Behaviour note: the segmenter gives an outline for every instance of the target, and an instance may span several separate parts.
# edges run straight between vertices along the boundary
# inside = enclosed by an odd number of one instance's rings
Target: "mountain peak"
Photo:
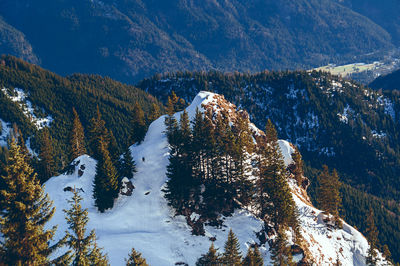
[[[129,196],[120,195],[116,201],[114,208],[103,213],[97,212],[92,195],[92,184],[95,173],[96,161],[85,154],[73,161],[69,172],[50,179],[46,184],[46,190],[56,207],[56,212],[48,227],[57,224],[56,241],[62,237],[67,227],[62,210],[68,208],[67,200],[72,196],[69,188],[79,188],[84,199],[81,204],[88,209],[90,221],[87,229],[95,229],[98,237],[98,245],[105,248],[112,265],[124,265],[124,260],[132,246],[141,253],[151,265],[172,265],[179,263],[195,264],[196,259],[207,251],[212,239],[216,248],[222,249],[230,227],[239,238],[241,253],[245,254],[248,246],[259,241],[257,234],[263,227],[263,222],[246,209],[238,209],[230,216],[222,217],[223,223],[222,227],[205,226],[205,236],[193,236],[184,216],[174,216],[174,212],[168,205],[163,192],[167,179],[166,175],[169,153],[168,143],[165,134],[164,115],[151,124],[144,140],[141,144],[132,146],[130,150],[137,165],[137,173],[131,181],[134,187],[133,194]],[[297,185],[293,179],[288,180],[300,215],[301,233],[305,241],[305,249],[293,257],[297,262],[305,258],[320,265],[333,263],[339,257],[343,265],[364,265],[368,247],[367,240],[356,230],[344,222],[343,229],[334,229],[324,222],[324,213],[312,206],[306,191]],[[208,108],[223,110],[234,113],[236,109],[234,105],[225,100],[223,96],[211,92],[201,91],[186,110],[192,118],[196,109],[204,111]],[[286,141],[279,141],[281,151],[285,158],[286,165],[291,163],[292,145]],[[271,263],[268,241],[259,248],[267,266]],[[192,212],[191,219],[197,219],[197,214]]]

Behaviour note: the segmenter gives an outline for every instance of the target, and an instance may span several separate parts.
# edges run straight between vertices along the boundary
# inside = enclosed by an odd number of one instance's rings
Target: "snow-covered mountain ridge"
[[[56,209],[55,216],[47,226],[58,224],[56,240],[62,238],[67,227],[63,210],[69,208],[67,201],[72,195],[66,188],[70,187],[80,189],[84,199],[82,203],[84,208],[88,208],[90,221],[88,225],[88,229],[95,229],[98,237],[98,244],[107,252],[112,265],[123,265],[126,257],[132,247],[141,252],[150,265],[173,265],[177,263],[185,263],[189,265],[194,265],[198,257],[206,252],[211,242],[210,238],[216,238],[214,245],[222,251],[230,227],[238,237],[243,256],[251,243],[259,243],[256,233],[262,229],[262,221],[246,210],[237,210],[232,216],[224,218],[224,226],[220,228],[205,226],[205,236],[195,236],[191,234],[191,230],[183,216],[174,217],[174,213],[167,204],[162,191],[166,181],[166,169],[168,162],[169,152],[163,116],[158,119],[151,124],[144,140],[140,145],[129,147],[137,166],[137,172],[132,182],[135,188],[131,196],[119,196],[113,209],[100,214],[94,205],[94,201],[92,197],[92,186],[95,173],[96,161],[87,155],[83,155],[73,161],[75,171],[69,174],[65,174],[52,178],[45,183],[46,191],[54,202]],[[301,233],[307,245],[306,257],[319,265],[326,265],[333,264],[338,257],[343,265],[364,265],[368,247],[368,243],[364,236],[348,224],[344,223],[343,229],[334,229],[326,225],[323,220],[324,213],[312,206],[305,190],[290,180],[293,197],[300,213]],[[229,103],[220,95],[203,91],[197,95],[190,106],[186,109],[190,118],[194,117],[197,108],[203,111],[207,108],[225,108],[234,115],[235,106]],[[286,165],[292,162],[291,155],[293,149],[289,143],[282,140],[280,146]],[[268,244],[260,248],[265,260],[265,265],[270,265],[270,257]],[[249,124],[253,131],[263,134],[254,125]],[[180,114],[174,115],[178,119]],[[303,257],[294,257],[299,260]]]

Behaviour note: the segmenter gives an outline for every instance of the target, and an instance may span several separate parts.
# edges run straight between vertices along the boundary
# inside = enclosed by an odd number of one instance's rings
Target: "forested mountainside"
[[[7,141],[6,136],[13,123],[17,125],[25,140],[29,139],[29,143],[34,151],[40,153],[43,147],[43,135],[49,135],[52,145],[52,156],[55,160],[54,170],[59,170],[69,163],[71,159],[70,146],[74,115],[73,108],[75,109],[86,132],[89,132],[90,120],[96,116],[98,109],[114,140],[116,152],[121,154],[123,148],[133,143],[136,134],[145,134],[138,132],[133,133],[132,121],[137,106],[148,114],[157,109],[164,107],[152,96],[135,87],[123,84],[114,80],[94,75],[75,74],[67,77],[62,77],[36,66],[10,56],[1,56],[0,61],[0,116],[2,127],[0,138],[0,144],[5,145]],[[142,122],[148,124],[149,120]]]
[[[37,57],[34,53],[31,45],[24,35],[24,34],[19,31],[7,23],[0,16],[0,48],[1,54],[11,54],[29,62],[37,64],[40,62]]]
[[[70,74],[74,72],[102,74],[123,81],[133,82],[156,73],[161,73],[186,69],[191,70],[217,69],[223,71],[261,71],[265,69],[306,69],[330,63],[346,63],[371,58],[394,47],[392,41],[394,37],[367,17],[360,14],[334,0],[284,0],[276,1],[254,0],[243,3],[237,0],[225,1],[186,1],[178,0],[166,2],[161,0],[143,1],[136,0],[128,1],[123,0],[83,1],[42,0],[38,1],[17,0],[0,2],[0,14],[9,25],[24,34],[26,40],[33,48],[32,55],[28,59],[34,62],[34,58],[38,58],[42,66],[60,74]],[[16,45],[13,38],[3,34],[3,42],[12,47]],[[17,51],[3,50],[20,57],[27,49]]]
[[[303,186],[308,179],[301,172],[301,158],[295,158],[297,153],[290,143],[278,139],[273,124],[269,122],[264,133],[249,122],[247,113],[225,100],[223,96],[203,91],[198,94],[184,112],[174,112],[180,109],[175,98],[170,98],[168,114],[152,122],[142,143],[129,147],[136,164],[136,172],[130,186],[125,186],[117,197],[113,208],[98,212],[98,201],[92,195],[92,185],[98,178],[101,160],[97,162],[87,155],[82,155],[72,162],[70,172],[51,178],[46,184],[46,191],[54,201],[56,208],[54,217],[48,225],[59,225],[54,240],[58,242],[69,228],[63,210],[70,208],[66,200],[73,194],[69,190],[74,187],[82,197],[79,203],[87,210],[86,217],[90,218],[87,229],[95,229],[99,247],[103,247],[112,265],[121,265],[132,247],[151,265],[258,265],[307,265],[313,263],[323,266],[337,262],[343,265],[365,265],[370,259],[371,250],[365,237],[337,216],[338,199],[329,203],[331,207],[322,211],[313,207]],[[325,183],[325,195],[332,199],[326,192],[338,191],[337,183]],[[387,265],[386,261],[378,251],[373,260],[376,265]],[[324,179],[331,179],[336,174],[325,173]]]
[[[137,86],[164,100],[173,91],[179,96],[189,100],[201,90],[208,90],[223,94],[229,100],[249,112],[250,117],[258,127],[263,128],[269,118],[275,122],[280,138],[287,139],[299,147],[305,161],[309,168],[308,176],[312,179],[315,174],[313,168],[321,168],[322,163],[337,169],[342,180],[349,185],[342,191],[345,195],[344,212],[359,228],[365,228],[363,219],[359,219],[369,206],[374,206],[381,217],[379,221],[382,231],[380,236],[383,243],[391,242],[391,249],[398,259],[400,233],[399,226],[400,209],[398,204],[400,192],[399,170],[399,130],[400,124],[398,118],[400,114],[399,98],[391,94],[384,94],[328,74],[319,72],[273,72],[254,74],[223,74],[218,72],[200,73],[187,72],[154,77],[143,81]],[[362,209],[356,204],[362,202]]]
[[[400,18],[398,15],[398,10],[400,10],[400,2],[395,0],[384,0],[380,1],[368,0],[336,0],[341,4],[350,8],[354,11],[367,17],[386,30],[391,36],[395,44],[400,44]]]

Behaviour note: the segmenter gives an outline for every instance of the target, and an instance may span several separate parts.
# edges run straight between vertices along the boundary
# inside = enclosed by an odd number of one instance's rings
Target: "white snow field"
[[[98,212],[94,205],[94,201],[92,197],[92,185],[95,173],[96,161],[87,155],[81,156],[73,161],[77,165],[73,174],[53,177],[45,183],[45,188],[56,207],[56,212],[53,218],[47,226],[58,225],[55,241],[63,237],[67,228],[63,210],[70,207],[66,200],[71,198],[72,193],[63,189],[67,187],[82,189],[81,195],[84,199],[82,203],[84,208],[88,208],[89,216],[88,231],[95,228],[99,246],[103,247],[109,258],[111,265],[125,265],[125,261],[132,246],[140,252],[150,265],[174,265],[179,262],[194,265],[199,256],[207,252],[211,242],[210,237],[216,237],[215,245],[221,253],[230,227],[239,238],[242,255],[246,254],[248,245],[258,241],[255,233],[260,231],[263,223],[245,210],[238,210],[230,217],[226,217],[223,228],[206,227],[206,236],[193,236],[183,216],[176,217],[163,196],[162,190],[166,180],[166,168],[168,161],[169,151],[165,134],[164,115],[152,123],[143,142],[140,145],[129,147],[136,163],[137,171],[132,181],[135,187],[132,196],[121,196],[116,200],[114,208],[103,213]],[[343,230],[333,230],[328,228],[321,219],[320,211],[313,207],[304,191],[291,182],[294,198],[300,212],[302,232],[317,265],[329,265],[336,261],[337,256],[344,265],[364,265],[368,246],[367,242],[361,234],[349,225],[345,224]],[[202,110],[201,105],[213,101],[215,94],[207,92],[200,92],[188,108],[189,117],[193,117],[197,107]],[[281,141],[280,145],[287,164],[292,161],[290,154],[293,150],[288,143]],[[265,266],[270,264],[268,246],[260,248],[265,259]],[[83,172],[82,176],[78,176],[78,169]]]

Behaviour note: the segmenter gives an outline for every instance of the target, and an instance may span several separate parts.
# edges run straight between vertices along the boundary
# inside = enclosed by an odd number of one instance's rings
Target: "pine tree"
[[[153,103],[152,102],[151,109],[150,114],[149,114],[147,118],[148,118],[148,122],[150,123],[154,121],[160,117],[161,115],[160,107],[157,104]]]
[[[54,153],[52,143],[52,139],[50,135],[49,131],[47,127],[45,127],[42,131],[42,133],[40,139],[40,151],[39,155],[40,161],[41,177],[41,181],[43,182],[47,180],[55,174],[55,168]]]
[[[250,166],[248,163],[249,153],[252,153],[254,145],[252,135],[249,129],[249,125],[244,112],[240,112],[238,116],[235,124],[233,128],[234,142],[232,146],[231,153],[234,163],[234,170],[232,174],[232,178],[234,181],[234,194],[237,194],[238,198],[242,204],[247,205],[251,200],[253,189],[253,185],[247,177],[247,172],[249,172]]]
[[[119,189],[119,184],[118,179],[117,172],[110,157],[108,150],[104,141],[100,139],[98,151],[100,152],[98,161],[96,167],[96,174],[94,179],[93,192],[93,196],[95,200],[95,204],[100,212],[104,212],[104,210],[112,208],[114,203],[114,199],[118,197]]]
[[[205,169],[203,162],[203,143],[202,139],[204,134],[203,133],[203,122],[204,124],[203,114],[196,108],[195,116],[192,122],[193,128],[192,132],[193,138],[192,138],[193,166],[193,172],[194,178],[198,180],[202,180],[204,175]]]
[[[369,265],[376,265],[377,261],[377,253],[378,231],[375,225],[374,218],[374,214],[371,208],[370,207],[369,213],[366,220],[367,224],[366,234],[369,244],[368,254],[366,260],[366,264]]]
[[[69,200],[70,206],[71,208],[69,210],[65,210],[68,227],[70,231],[66,231],[66,243],[72,250],[71,258],[72,262],[72,265],[99,265],[92,263],[97,259],[101,259],[105,257],[100,253],[94,256],[96,252],[97,246],[95,245],[96,237],[94,229],[86,236],[86,226],[89,220],[88,215],[87,209],[82,209],[80,202],[82,201],[82,197],[79,194],[77,189],[74,189],[73,194],[72,200]]]
[[[175,113],[176,107],[177,104],[179,99],[176,95],[174,91],[172,91],[170,96],[168,96],[167,105],[167,109],[166,107],[167,113],[170,117],[171,116]]]
[[[105,126],[105,121],[103,120],[98,106],[97,105],[96,114],[90,121],[89,132],[89,147],[94,158],[96,159],[100,158],[101,154],[100,156],[101,151],[99,150],[100,146],[100,141],[108,147],[110,139],[109,138],[109,134],[107,129]]]
[[[256,266],[263,266],[264,264],[264,262],[258,247],[256,244],[253,249],[253,265]]]
[[[9,133],[8,138],[8,144],[10,144],[13,139],[16,140],[20,147],[22,152],[26,155],[26,156],[28,159],[30,154],[25,144],[25,142],[21,131],[16,123],[13,123],[12,128]]]
[[[175,93],[176,92],[172,91],[170,96],[168,96],[167,107],[167,114],[171,116],[175,113],[180,111],[183,110],[186,104],[184,100],[179,98]]]
[[[270,120],[268,120],[265,132],[266,134],[266,143],[262,144],[261,158],[259,168],[260,180],[259,184],[262,186],[259,193],[262,198],[258,200],[265,206],[261,206],[261,212],[263,219],[267,213],[276,229],[284,225],[292,227],[296,231],[296,235],[299,236],[298,230],[298,222],[296,206],[293,199],[286,177],[286,171],[282,155],[279,147],[277,135],[275,128]]]
[[[330,213],[334,216],[337,225],[341,226],[341,222],[339,218],[339,209],[341,205],[340,188],[341,184],[336,170],[333,170],[332,174],[329,173],[328,165],[323,165],[323,169],[322,173],[318,177],[318,184],[317,193],[318,195],[317,200],[320,208],[325,211]]]
[[[293,173],[296,181],[298,185],[301,185],[301,183],[303,179],[303,163],[301,155],[297,147],[296,146],[294,154],[292,156],[295,166]]]
[[[254,256],[253,251],[250,245],[248,248],[248,250],[246,256],[243,260],[242,263],[243,266],[253,266],[254,260]]]
[[[148,266],[148,265],[145,259],[143,258],[141,253],[136,251],[133,247],[129,255],[129,259],[124,261],[126,261],[126,266]]]
[[[73,125],[70,137],[71,156],[70,159],[71,161],[80,156],[86,153],[85,142],[84,130],[79,118],[79,117],[74,107],[73,110],[73,117],[74,115],[73,121]]]
[[[241,265],[241,255],[239,243],[237,238],[233,232],[232,229],[230,229],[227,240],[224,247],[224,252],[221,259],[223,263],[223,264],[230,265]]]
[[[129,148],[123,153],[123,154],[121,159],[119,171],[121,178],[126,177],[129,179],[132,179],[136,170],[136,166]]]
[[[246,257],[243,259],[242,264],[244,266],[263,266],[264,264],[263,259],[257,245],[254,245],[254,247],[249,246]]]
[[[10,155],[8,164],[6,168],[7,175],[2,177],[5,183],[5,187],[1,192],[3,209],[0,218],[0,230],[3,238],[0,247],[0,261],[7,265],[44,265],[50,263],[49,257],[51,253],[61,245],[61,241],[51,247],[49,244],[53,237],[57,227],[46,230],[44,228],[45,224],[50,220],[53,215],[55,210],[47,194],[45,194],[37,178],[37,175],[28,163],[26,156],[17,142],[13,139],[10,143]],[[56,259],[58,261],[64,261],[65,255]]]
[[[108,137],[109,141],[108,146],[108,150],[110,154],[111,159],[114,165],[117,166],[119,163],[119,156],[120,154],[118,145],[115,137],[112,131],[110,130],[108,130]]]
[[[274,265],[278,266],[283,265],[295,265],[292,260],[292,256],[290,248],[288,245],[287,241],[287,237],[285,232],[287,227],[280,227],[277,233],[277,237],[273,244],[271,246],[271,259]]]
[[[193,196],[198,194],[195,191],[198,184],[193,178],[192,171],[191,148],[191,140],[192,138],[188,115],[186,111],[184,111],[181,116],[179,125],[173,117],[168,117],[166,121],[167,125],[167,135],[171,152],[170,150],[169,164],[167,167],[167,175],[168,179],[166,188],[164,191],[169,204],[180,214],[188,214],[188,208],[191,207],[194,201]]]
[[[196,266],[214,266],[221,265],[220,261],[220,257],[217,251],[217,248],[216,250],[213,243],[212,243],[207,253],[202,255],[197,261],[196,264]]]
[[[144,113],[141,107],[138,102],[136,102],[133,108],[132,114],[131,117],[131,133],[132,143],[138,143],[142,142],[145,136],[147,128]]]

